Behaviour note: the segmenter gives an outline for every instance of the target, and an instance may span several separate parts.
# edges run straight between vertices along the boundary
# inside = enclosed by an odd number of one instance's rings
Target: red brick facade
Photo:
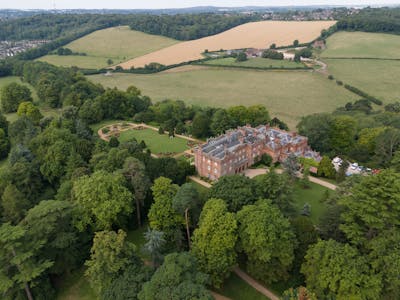
[[[254,128],[249,126],[239,127],[235,130],[230,130],[224,135],[214,138],[209,139],[205,144],[201,145],[194,149],[195,159],[195,164],[197,171],[200,176],[215,180],[222,176],[236,174],[242,172],[256,162],[265,153],[269,154],[272,158],[274,162],[278,161],[282,162],[292,153],[298,156],[308,157],[316,160],[320,160],[320,155],[316,152],[312,151],[308,145],[306,137],[300,136],[293,132],[288,132],[275,128],[271,128],[267,125]]]

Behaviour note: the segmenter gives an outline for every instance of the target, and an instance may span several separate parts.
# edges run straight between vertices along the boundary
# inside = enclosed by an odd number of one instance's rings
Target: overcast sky
[[[0,0],[0,8],[37,9],[51,9],[55,6],[58,9],[63,9],[84,8],[91,9],[95,8],[124,9],[162,8],[175,8],[199,6],[248,6],[252,5],[259,6],[276,6],[299,5],[371,5],[382,5],[399,4],[400,0],[352,0],[348,1],[342,0],[258,0],[143,0],[58,0]]]

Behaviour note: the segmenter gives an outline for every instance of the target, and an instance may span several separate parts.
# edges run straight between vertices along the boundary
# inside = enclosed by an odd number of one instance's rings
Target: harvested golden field
[[[157,62],[166,65],[170,65],[203,58],[201,54],[204,50],[215,51],[222,49],[261,48],[268,48],[273,42],[278,46],[291,45],[296,38],[300,43],[309,42],[319,36],[321,31],[328,28],[333,25],[336,21],[306,21],[302,22],[288,21],[262,21],[260,22],[254,22],[241,25],[216,35],[190,41],[179,43],[171,46],[130,60],[120,64],[124,69],[128,69],[132,67],[141,67],[152,62]]]
[[[102,68],[108,66],[107,62],[110,58],[113,64],[117,64],[133,58],[141,56],[170,46],[179,42],[179,41],[162,36],[152,35],[137,31],[132,30],[127,26],[119,26],[96,31],[72,42],[63,47],[71,49],[74,52],[86,53],[86,56],[68,55],[70,56],[47,55],[38,59],[55,65],[68,67],[73,66],[77,66],[83,68]]]

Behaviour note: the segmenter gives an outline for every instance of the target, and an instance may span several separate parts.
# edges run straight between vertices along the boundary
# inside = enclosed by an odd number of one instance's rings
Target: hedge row
[[[376,104],[377,105],[381,105],[383,104],[382,101],[368,94],[353,86],[346,84],[343,86],[348,90],[370,101]]]

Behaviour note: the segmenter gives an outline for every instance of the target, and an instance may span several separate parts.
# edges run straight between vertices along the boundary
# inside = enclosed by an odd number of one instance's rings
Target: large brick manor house
[[[215,138],[208,139],[206,143],[197,147],[194,149],[195,159],[195,166],[200,176],[215,180],[222,176],[240,173],[252,165],[265,153],[270,155],[275,163],[276,161],[283,162],[292,153],[297,156],[312,158],[318,161],[321,159],[319,153],[312,151],[308,144],[308,139],[293,132],[289,132],[276,128],[272,128],[267,125],[262,125],[255,128],[248,126],[239,127],[234,130],[229,130],[225,134]]]

